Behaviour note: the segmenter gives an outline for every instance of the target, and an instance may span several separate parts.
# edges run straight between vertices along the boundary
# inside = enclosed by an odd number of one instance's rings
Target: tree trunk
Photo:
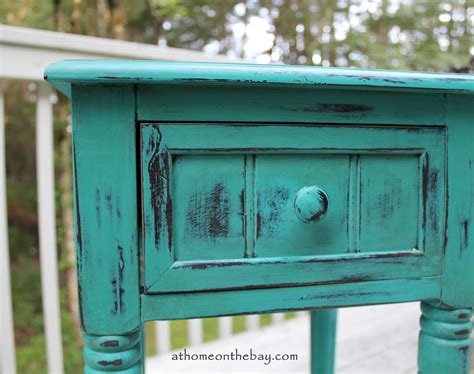
[[[72,33],[78,34],[80,33],[80,29],[81,9],[81,0],[73,0],[73,8],[70,20],[71,24],[71,29]]]
[[[61,0],[54,0],[54,22],[55,30],[61,32],[63,31],[62,17],[61,10]]]

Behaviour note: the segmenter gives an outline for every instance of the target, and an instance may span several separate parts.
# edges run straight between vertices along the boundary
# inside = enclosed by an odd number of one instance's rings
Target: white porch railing
[[[10,278],[7,218],[4,119],[4,101],[1,86],[2,80],[19,80],[35,82],[37,89],[36,114],[36,142],[40,264],[48,372],[53,373],[60,373],[64,372],[61,333],[57,257],[56,224],[54,201],[54,166],[52,97],[54,93],[48,84],[43,81],[43,71],[48,64],[65,59],[89,59],[106,58],[205,61],[230,61],[226,56],[210,56],[197,52],[119,41],[0,25],[0,373],[16,373],[11,287]],[[160,354],[171,349],[170,322],[155,322],[156,345]],[[203,341],[202,321],[198,319],[188,321],[188,340],[190,344],[198,344]],[[232,319],[228,317],[218,319],[218,338],[225,338],[232,334]],[[248,316],[246,320],[246,329],[255,329],[259,327],[259,316]],[[272,316],[272,322],[279,322],[284,317],[281,313]]]

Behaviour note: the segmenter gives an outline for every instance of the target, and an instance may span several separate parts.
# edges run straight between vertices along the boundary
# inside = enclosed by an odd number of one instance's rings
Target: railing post
[[[254,315],[247,315],[245,320],[246,322],[246,330],[249,331],[255,330],[259,329],[260,325],[260,316],[256,314]]]
[[[61,334],[60,306],[59,302],[56,233],[54,175],[53,130],[53,120],[52,105],[50,100],[51,90],[48,84],[43,82],[38,82],[36,120],[36,151],[37,173],[38,203],[38,222],[42,294],[45,333],[47,353],[48,373],[63,373],[63,358]]]
[[[202,320],[200,319],[189,319],[188,321],[187,319],[188,327],[188,334],[189,346],[196,345],[202,343],[203,339],[202,326]]]
[[[219,338],[226,338],[232,335],[232,325],[233,321],[232,317],[221,317],[219,318],[218,319],[218,334]]]
[[[6,187],[5,139],[4,104],[2,86],[0,80],[0,373],[16,373],[15,348],[15,343],[13,325],[13,315],[11,293],[10,271],[7,212]]]
[[[155,344],[157,348],[157,353],[159,354],[169,352],[171,349],[171,340],[170,325],[170,321],[154,321],[155,335]]]
[[[285,317],[285,314],[283,313],[273,313],[271,316],[271,322],[272,324],[276,323],[280,323],[284,321]]]

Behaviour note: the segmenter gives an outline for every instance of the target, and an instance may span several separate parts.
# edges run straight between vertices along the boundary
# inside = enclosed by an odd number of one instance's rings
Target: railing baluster
[[[283,313],[273,313],[271,316],[271,322],[272,324],[276,323],[280,323],[280,322],[284,321],[285,317],[285,314]]]
[[[220,317],[222,318],[218,318],[218,337],[221,338],[226,338],[232,335],[232,325],[233,321],[232,317]]]
[[[203,341],[202,322],[202,319],[189,319],[191,320],[187,320],[188,326],[188,334],[189,344],[190,346],[194,345],[199,344]]]
[[[56,233],[55,210],[53,139],[53,120],[52,105],[50,101],[51,90],[46,82],[38,82],[36,120],[36,155],[37,169],[39,233],[40,263],[41,269],[42,295],[48,367],[48,373],[63,373],[63,354],[62,350],[60,308],[59,302]]]
[[[259,329],[260,325],[259,326],[260,320],[260,316],[258,315],[250,315],[246,316],[246,330],[250,331]]]
[[[171,340],[170,325],[170,321],[154,321],[155,337],[155,344],[157,348],[157,353],[159,354],[169,352],[171,349]]]
[[[9,250],[8,239],[7,205],[6,196],[6,171],[5,148],[5,141],[4,104],[2,86],[0,80],[0,373],[16,373],[15,348],[15,343],[13,325],[13,315],[11,293]]]

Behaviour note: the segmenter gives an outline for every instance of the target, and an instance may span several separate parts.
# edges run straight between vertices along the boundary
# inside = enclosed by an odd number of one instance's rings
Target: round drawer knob
[[[317,222],[324,218],[327,213],[329,202],[328,196],[323,189],[317,186],[307,186],[300,189],[297,194],[294,203],[295,212],[298,218],[305,223]]]

